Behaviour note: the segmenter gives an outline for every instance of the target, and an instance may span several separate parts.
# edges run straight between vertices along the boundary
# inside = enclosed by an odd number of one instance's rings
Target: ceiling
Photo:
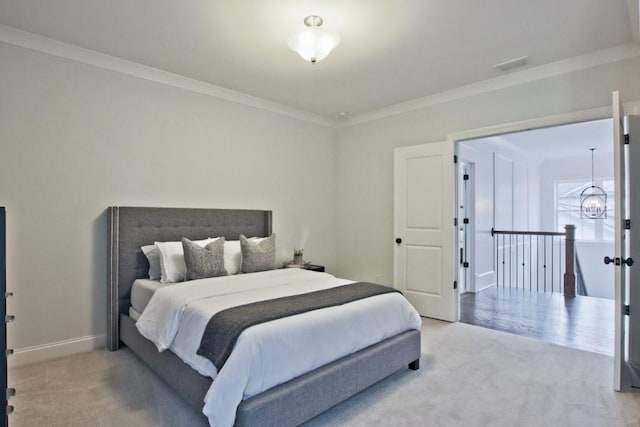
[[[529,68],[638,41],[638,0],[351,0],[233,0],[108,0],[0,0],[0,24],[194,79],[335,120],[337,112],[344,111],[353,116],[501,76],[493,65],[527,55]],[[326,59],[314,65],[307,63],[287,47],[286,38],[304,27],[303,18],[311,14],[322,15],[325,27],[338,30],[343,41]]]

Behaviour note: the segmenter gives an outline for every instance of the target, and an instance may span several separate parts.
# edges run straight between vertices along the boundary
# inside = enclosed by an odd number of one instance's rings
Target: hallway
[[[465,293],[460,296],[460,321],[466,323],[501,331],[536,338],[556,344],[613,356],[614,330],[614,300],[581,296],[566,299],[558,293],[531,292],[526,290],[500,287],[487,289],[477,293]]]

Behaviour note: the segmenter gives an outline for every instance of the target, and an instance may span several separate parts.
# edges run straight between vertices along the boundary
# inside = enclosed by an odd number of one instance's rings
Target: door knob
[[[630,257],[625,259],[621,259],[617,257],[613,258],[609,257],[610,256],[605,256],[604,259],[604,263],[608,265],[608,264],[613,263],[617,266],[624,264],[630,267],[634,264],[634,260]]]
[[[396,238],[395,241],[396,244],[400,244],[402,243],[402,239],[400,238]]]

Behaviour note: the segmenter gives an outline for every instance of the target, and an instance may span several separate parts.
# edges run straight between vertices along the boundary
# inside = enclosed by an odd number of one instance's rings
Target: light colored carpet
[[[423,319],[423,353],[419,372],[404,370],[368,389],[307,423],[307,427],[334,426],[640,426],[640,395],[636,393],[617,393],[612,390],[613,360],[608,356],[562,347],[527,338],[460,323],[453,324]],[[9,372],[9,383],[19,391],[12,403],[17,409],[10,417],[10,426],[205,426],[206,422],[197,411],[190,408],[130,352],[126,349],[113,353],[101,350],[36,365],[14,369]]]

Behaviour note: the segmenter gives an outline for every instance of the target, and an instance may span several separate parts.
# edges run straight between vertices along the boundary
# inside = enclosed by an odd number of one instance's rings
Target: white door
[[[455,239],[454,217],[455,187],[454,146],[452,141],[398,148],[394,152],[394,286],[401,290],[422,316],[449,321],[457,321],[456,293],[454,289],[455,265],[454,243]]]
[[[628,284],[627,293],[627,299],[630,309],[630,314],[628,318],[628,357],[631,374],[631,384],[636,388],[640,387],[640,315],[637,314],[640,307],[640,289],[639,266],[634,263],[632,267],[627,269],[626,279]],[[627,185],[628,193],[627,201],[628,209],[628,216],[631,226],[631,230],[636,230],[640,223],[640,115],[628,115],[628,122],[627,133],[629,140],[629,144],[625,144],[628,152],[627,171],[628,182],[636,185]],[[633,234],[627,230],[628,254],[630,259],[636,262],[640,262],[640,239],[636,239],[637,233]]]
[[[638,386],[640,382],[637,371],[640,366],[640,316],[638,315],[640,307],[640,292],[638,288],[637,267],[633,262],[634,254],[638,262],[640,254],[639,242],[633,242],[631,230],[640,225],[640,182],[640,170],[637,165],[640,160],[640,150],[638,136],[634,142],[633,135],[640,135],[640,116],[628,116],[628,141],[636,144],[625,144],[624,115],[618,92],[613,92],[613,100],[614,153],[615,203],[615,252],[613,260],[605,258],[605,262],[613,265],[615,269],[615,331],[614,354],[614,389],[619,391],[627,389],[630,385]]]
[[[458,164],[457,183],[457,216],[458,220],[457,227],[457,233],[458,241],[457,245],[458,267],[458,290],[460,294],[467,292],[475,292],[473,268],[471,261],[473,252],[472,250],[473,230],[473,208],[472,185],[473,168],[471,164],[460,160]]]

